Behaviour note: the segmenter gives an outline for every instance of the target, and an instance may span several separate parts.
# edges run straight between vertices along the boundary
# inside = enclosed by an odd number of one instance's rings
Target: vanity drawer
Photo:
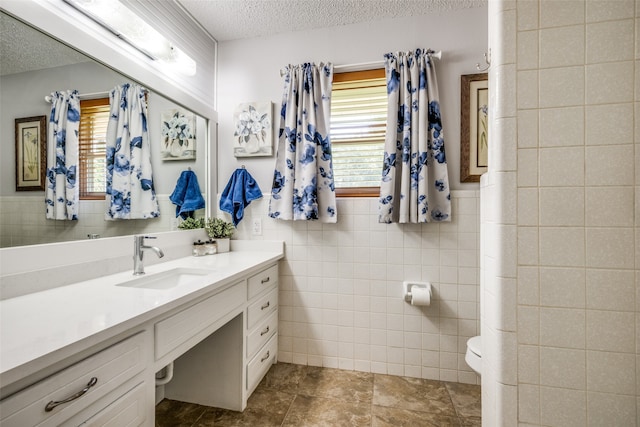
[[[268,342],[256,355],[247,366],[247,390],[250,394],[262,379],[272,364],[276,361],[277,349],[277,333]]]
[[[144,383],[141,383],[123,395],[114,402],[92,417],[80,425],[85,426],[117,427],[132,426],[140,426],[146,418],[146,393]]]
[[[278,300],[278,288],[276,287],[265,295],[259,298],[248,307],[247,320],[247,328],[252,329],[255,325],[266,317],[270,313],[277,308]]]
[[[253,276],[248,279],[248,298],[250,299],[256,296],[269,288],[274,285],[278,282],[278,266],[277,264]]]
[[[145,357],[145,342],[143,334],[138,334],[89,357],[19,392],[0,402],[1,425],[5,427],[44,426],[57,426],[63,424],[72,417],[121,385],[144,369]],[[64,400],[83,390],[87,390],[83,395],[66,403],[57,405],[49,411],[44,410],[50,404]],[[95,379],[95,384],[89,387]]]
[[[277,332],[278,324],[278,311],[275,311],[258,325],[247,337],[247,357],[250,358],[266,343],[273,334]]]
[[[155,328],[155,356],[157,360],[177,347],[191,339],[195,335],[204,330],[244,303],[246,298],[246,290],[245,281],[237,283],[231,287],[179,312],[168,318],[156,323]]]

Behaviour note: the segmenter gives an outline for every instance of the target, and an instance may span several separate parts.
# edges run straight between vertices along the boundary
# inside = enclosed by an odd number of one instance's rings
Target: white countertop
[[[45,367],[137,326],[172,309],[233,282],[244,275],[256,272],[283,257],[283,250],[278,251],[270,250],[243,250],[201,257],[187,257],[146,267],[146,276],[180,267],[212,270],[200,279],[171,289],[162,290],[114,286],[116,284],[137,278],[129,271],[0,301],[0,386],[5,386],[37,372]]]

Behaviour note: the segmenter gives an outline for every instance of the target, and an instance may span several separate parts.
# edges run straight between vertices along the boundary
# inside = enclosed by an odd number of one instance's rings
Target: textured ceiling
[[[34,70],[44,69],[89,61],[90,59],[74,50],[3,13],[0,16],[0,76]]]
[[[216,40],[221,41],[258,37],[312,28],[326,28],[364,22],[375,21],[392,18],[421,15],[443,11],[448,11],[483,6],[487,4],[487,0],[177,0]]]
[[[177,0],[217,41],[224,41],[265,36],[312,28],[327,28],[363,22],[377,21],[391,18],[422,15],[433,13],[484,6],[488,0]],[[90,61],[87,57],[1,12],[0,17],[0,75],[5,75]]]

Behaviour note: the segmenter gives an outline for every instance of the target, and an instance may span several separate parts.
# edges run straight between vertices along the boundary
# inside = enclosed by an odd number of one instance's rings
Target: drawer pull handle
[[[263,362],[269,358],[270,357],[270,353],[268,350],[266,354],[263,358],[262,357],[260,361]]]
[[[270,329],[270,328],[268,325],[262,332],[261,330],[260,336],[262,336],[268,333]]]
[[[270,301],[267,301],[266,303],[261,306],[261,310],[263,310],[269,307],[270,305]]]
[[[270,277],[269,276],[267,277],[266,278],[261,280],[261,284],[264,284],[269,282],[270,281]]]
[[[50,401],[45,407],[45,411],[48,412],[52,411],[56,407],[63,404],[67,403],[79,398],[88,392],[98,381],[96,377],[92,377],[89,382],[84,389],[67,398],[60,401]]]

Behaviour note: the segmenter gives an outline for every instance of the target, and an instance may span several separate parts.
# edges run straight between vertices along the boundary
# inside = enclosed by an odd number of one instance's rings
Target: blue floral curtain
[[[78,220],[78,212],[79,189],[77,183],[79,142],[78,138],[80,115],[80,103],[78,91],[58,91],[51,94],[52,105],[48,125],[47,167],[47,186],[45,199],[46,207],[46,218],[58,220]]]
[[[289,65],[282,73],[284,77],[284,87],[277,154],[269,211],[269,217],[286,220],[317,220],[328,223],[336,223],[336,203],[329,132],[330,110],[330,98],[332,87],[333,66],[329,63],[316,65],[311,62],[296,66]]]
[[[450,193],[436,75],[429,51],[418,49],[414,51],[385,54],[385,59],[388,99],[387,130],[386,134],[383,171],[380,190],[379,209],[379,223],[419,223],[435,221],[451,221]]]
[[[138,85],[125,84],[113,89],[110,93],[110,118],[107,129],[106,152],[106,191],[107,211],[105,216],[106,220],[121,219],[143,219],[159,217],[159,209],[152,178],[151,157],[147,121],[146,89]]]

